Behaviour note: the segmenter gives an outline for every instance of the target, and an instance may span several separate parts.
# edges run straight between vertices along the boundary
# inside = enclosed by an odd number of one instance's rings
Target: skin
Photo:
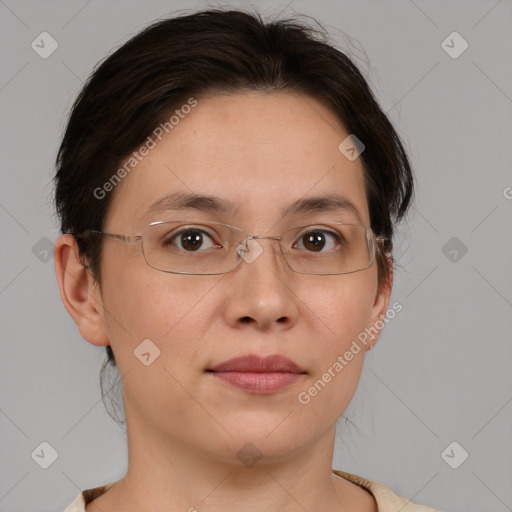
[[[126,512],[145,510],[230,512],[242,508],[246,511],[377,511],[372,494],[331,472],[336,423],[353,397],[364,361],[364,349],[305,406],[296,397],[318,380],[364,329],[375,324],[388,308],[392,277],[378,288],[376,264],[363,271],[344,275],[316,276],[293,273],[281,259],[276,240],[258,240],[264,251],[253,263],[244,262],[232,273],[210,276],[191,276],[159,272],[146,264],[140,247],[104,238],[101,289],[80,263],[74,238],[63,234],[55,245],[55,262],[61,297],[84,339],[97,346],[112,345],[123,382],[130,466],[125,477],[86,507],[88,512],[122,510]],[[115,188],[104,231],[138,235],[147,223],[180,216],[169,211],[141,219],[149,206],[164,195],[178,190],[225,197],[240,207],[238,213],[214,218],[200,212],[185,212],[192,217],[229,223],[254,234],[275,235],[308,219],[316,223],[328,223],[329,215],[321,212],[282,220],[280,208],[301,197],[338,192],[353,201],[367,227],[370,223],[361,160],[349,161],[337,148],[348,134],[331,111],[313,98],[299,94],[250,92],[197,98],[199,103]],[[205,369],[237,356],[281,354],[297,362],[307,373],[296,384],[270,395],[254,395],[213,378]],[[160,357],[147,367],[132,352],[147,337],[161,350]],[[237,458],[237,452],[250,441],[264,456],[250,469]],[[358,223],[352,213],[338,212],[337,221]]]

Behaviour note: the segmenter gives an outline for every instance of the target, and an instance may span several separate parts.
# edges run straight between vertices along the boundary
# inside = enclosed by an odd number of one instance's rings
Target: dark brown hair
[[[220,92],[227,93],[245,90],[266,91],[293,91],[308,95],[320,101],[335,114],[346,130],[364,143],[366,149],[361,153],[372,231],[389,239],[383,247],[388,257],[379,251],[377,258],[379,286],[383,283],[392,269],[392,241],[395,225],[407,212],[413,193],[413,177],[408,158],[398,135],[377,102],[365,79],[349,57],[328,43],[326,32],[296,19],[281,19],[265,22],[256,14],[234,10],[208,10],[157,21],[132,38],[103,61],[93,72],[74,103],[56,161],[55,190],[55,206],[61,221],[61,232],[77,235],[88,229],[102,230],[112,194],[99,199],[94,191],[103,186],[122,164],[173,111],[192,97],[197,98],[202,94]],[[80,253],[100,284],[101,237],[92,237],[89,242],[77,237]],[[108,363],[116,365],[111,347],[107,345]]]

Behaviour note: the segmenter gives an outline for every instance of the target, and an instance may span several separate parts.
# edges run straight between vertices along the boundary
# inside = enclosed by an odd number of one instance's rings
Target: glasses
[[[303,274],[324,275],[346,274],[361,271],[370,267],[375,259],[378,243],[385,241],[384,237],[375,235],[371,229],[362,225],[338,223],[311,225],[290,228],[279,236],[270,236],[248,235],[241,229],[230,225],[216,222],[198,223],[191,223],[187,221],[157,221],[145,227],[140,235],[130,235],[116,234],[89,229],[77,237],[83,239],[95,235],[105,236],[129,244],[142,243],[142,250],[146,263],[151,267],[160,271],[179,274],[208,275],[223,274],[233,271],[243,261],[253,263],[263,251],[263,246],[256,241],[262,239],[278,240],[283,259],[292,271]]]

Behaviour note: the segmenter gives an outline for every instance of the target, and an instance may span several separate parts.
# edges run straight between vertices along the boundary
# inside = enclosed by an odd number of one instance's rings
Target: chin
[[[233,424],[223,424],[233,437],[223,436],[223,442],[215,443],[221,457],[226,463],[245,464],[244,460],[259,459],[262,464],[269,463],[279,463],[299,452],[307,446],[314,444],[316,440],[322,436],[322,432],[319,431],[317,436],[314,435],[314,430],[297,428],[297,424],[292,421],[283,420],[287,415],[281,414],[277,422],[275,417],[265,419],[258,413],[259,419],[254,415],[247,415],[245,419]],[[310,436],[306,437],[304,432],[309,432]]]

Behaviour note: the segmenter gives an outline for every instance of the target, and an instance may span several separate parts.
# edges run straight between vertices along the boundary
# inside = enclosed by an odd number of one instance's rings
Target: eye
[[[346,246],[346,242],[342,235],[335,231],[321,229],[309,230],[301,236],[298,241],[293,246],[293,248],[305,249],[311,252],[321,252],[327,245],[327,249],[324,252],[335,249],[337,245]]]
[[[187,227],[176,232],[172,232],[165,236],[162,241],[162,246],[169,246],[171,245],[187,252],[196,252],[200,249],[206,249],[214,247],[220,248],[222,246],[215,242],[210,234],[206,231],[202,229],[190,227]],[[209,241],[211,245],[207,245]]]

